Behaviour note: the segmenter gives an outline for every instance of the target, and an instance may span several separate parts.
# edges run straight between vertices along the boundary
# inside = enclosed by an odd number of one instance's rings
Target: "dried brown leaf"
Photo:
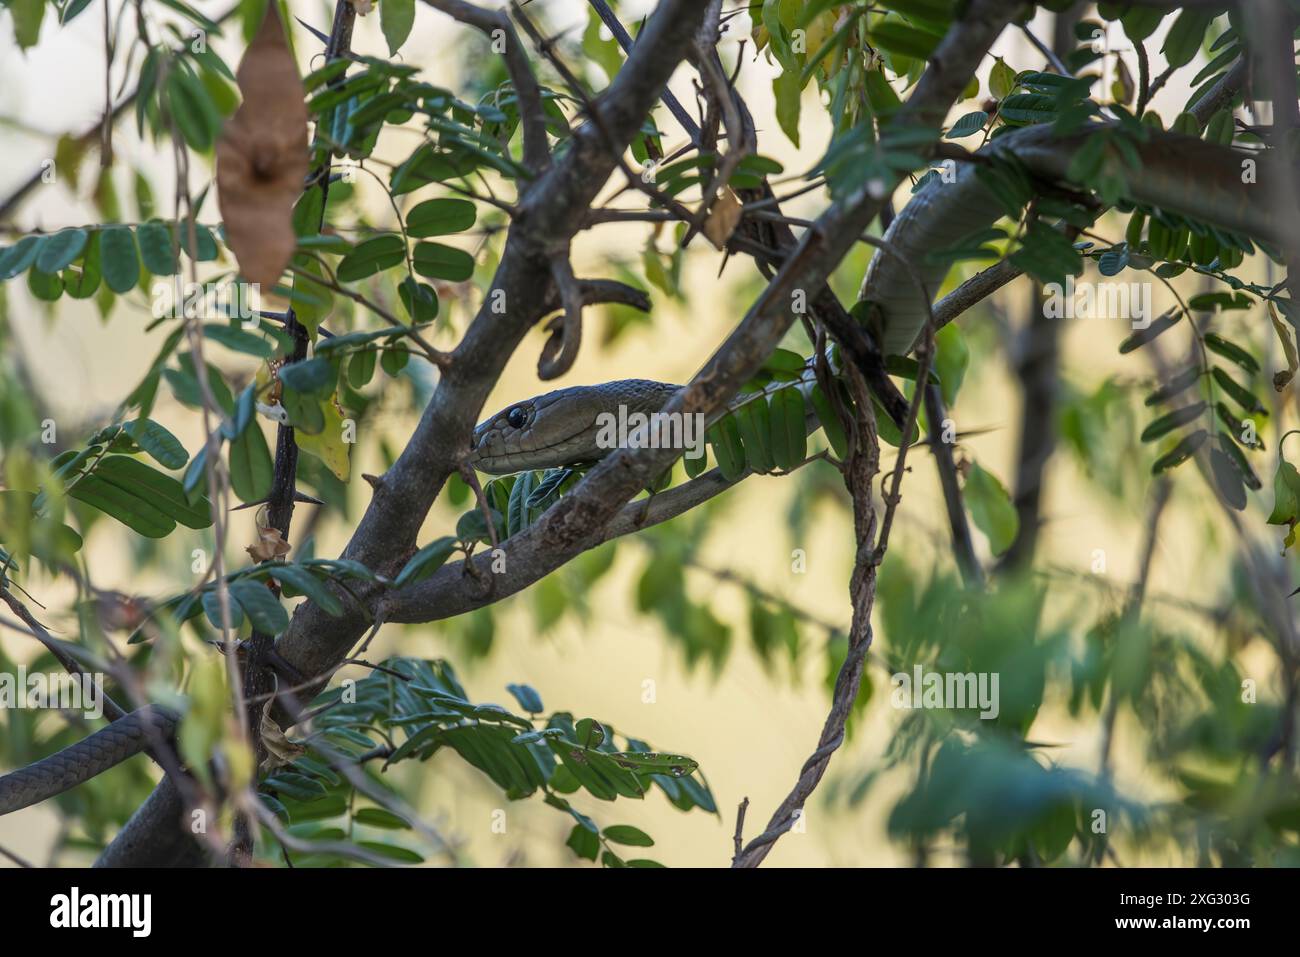
[[[306,747],[290,740],[271,716],[271,710],[275,700],[273,695],[263,706],[259,729],[262,742],[266,749],[267,756],[263,763],[263,770],[270,770],[277,767],[290,764],[305,752]]]
[[[730,188],[726,188],[716,199],[703,226],[703,231],[706,237],[719,250],[723,249],[727,241],[735,230],[741,218],[742,212],[742,205]]]
[[[254,561],[260,562],[272,560],[288,554],[291,549],[290,544],[285,541],[279,530],[273,527],[258,528],[258,540],[253,544],[246,547],[246,551]]]

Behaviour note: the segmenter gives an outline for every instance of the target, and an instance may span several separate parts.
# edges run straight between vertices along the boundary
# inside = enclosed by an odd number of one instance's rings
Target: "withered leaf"
[[[716,249],[722,249],[738,225],[742,214],[742,205],[730,188],[726,188],[716,199],[703,226],[703,232]]]
[[[288,48],[276,4],[268,4],[266,16],[237,69],[237,79],[243,100],[218,141],[216,174],[219,204],[229,243],[246,280],[270,288],[279,280],[297,245],[291,216],[309,166],[308,119],[303,86],[293,57]]]
[[[273,560],[288,554],[291,549],[290,544],[284,540],[279,530],[273,527],[258,527],[258,540],[252,545],[246,547],[246,551],[254,561],[261,562]]]
[[[260,724],[260,735],[267,752],[263,765],[263,770],[271,770],[280,766],[291,764],[306,751],[305,746],[290,740],[271,716],[271,710],[275,700],[273,695],[263,706]]]

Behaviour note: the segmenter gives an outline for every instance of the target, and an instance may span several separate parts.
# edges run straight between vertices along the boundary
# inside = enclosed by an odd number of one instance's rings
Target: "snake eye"
[[[522,406],[517,406],[509,411],[507,415],[507,420],[510,426],[516,429],[522,429],[525,425],[527,421],[527,416],[526,412]]]

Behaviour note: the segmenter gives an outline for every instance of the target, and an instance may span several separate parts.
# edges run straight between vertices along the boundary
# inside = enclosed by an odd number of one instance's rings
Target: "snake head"
[[[651,411],[660,409],[677,387],[644,380],[621,380],[592,386],[578,386],[558,390],[511,405],[480,423],[473,432],[469,465],[482,472],[501,475],[527,470],[583,465],[597,461],[611,450],[597,445],[598,417],[603,413],[616,414],[622,405],[633,411]]]

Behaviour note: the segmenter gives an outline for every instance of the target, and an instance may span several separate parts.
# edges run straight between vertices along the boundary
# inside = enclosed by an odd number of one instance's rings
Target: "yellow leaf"
[[[308,435],[300,431],[296,433],[299,449],[318,457],[339,480],[346,481],[350,473],[349,447],[355,437],[352,431],[356,425],[349,419],[345,419],[335,397],[332,395],[321,402],[325,425],[317,435]]]

